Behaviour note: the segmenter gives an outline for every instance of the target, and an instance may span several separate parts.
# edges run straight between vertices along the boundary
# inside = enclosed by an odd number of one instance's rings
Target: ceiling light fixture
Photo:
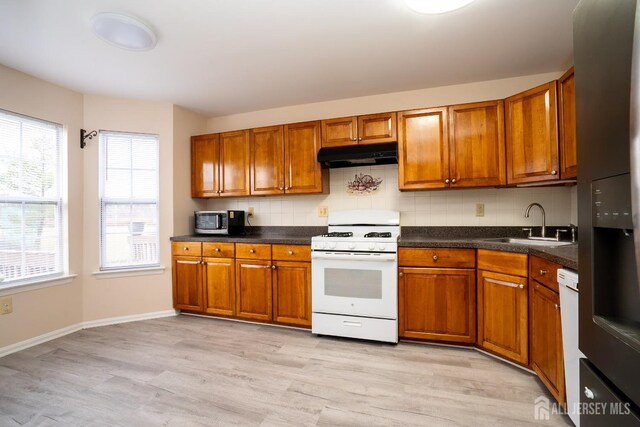
[[[143,51],[152,49],[157,44],[157,39],[154,33],[146,24],[135,18],[126,15],[115,13],[99,13],[91,18],[91,25],[96,35],[103,40],[117,47],[129,50],[138,51]]]
[[[426,14],[437,14],[444,13],[459,9],[473,2],[475,0],[404,0],[407,6],[411,9],[419,13]]]

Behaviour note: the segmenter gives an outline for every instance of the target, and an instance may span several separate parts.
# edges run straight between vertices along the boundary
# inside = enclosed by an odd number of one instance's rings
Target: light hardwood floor
[[[547,395],[541,383],[532,375],[473,350],[406,343],[394,345],[315,336],[305,331],[189,316],[179,316],[83,330],[0,359],[0,426],[26,425],[33,426],[64,425],[172,426],[213,425],[298,426],[303,425],[380,426],[470,426],[571,425],[566,416],[553,415],[549,421],[534,421],[534,399],[542,394]]]

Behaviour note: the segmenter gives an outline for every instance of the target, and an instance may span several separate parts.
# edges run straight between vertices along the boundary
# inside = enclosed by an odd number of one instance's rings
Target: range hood
[[[339,147],[326,147],[320,149],[317,156],[317,160],[321,163],[323,167],[334,168],[353,167],[367,165],[398,164],[398,153],[397,142],[390,143],[354,145]]]

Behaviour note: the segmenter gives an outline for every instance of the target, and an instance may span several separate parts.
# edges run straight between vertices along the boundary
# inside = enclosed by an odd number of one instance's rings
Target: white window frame
[[[62,124],[24,115],[6,110],[0,109],[1,114],[14,117],[22,122],[33,122],[52,127],[56,130],[57,134],[57,153],[56,170],[57,197],[9,196],[0,196],[0,203],[15,204],[20,204],[22,213],[22,243],[21,264],[22,276],[16,279],[5,279],[0,271],[0,289],[11,288],[27,284],[54,280],[66,274],[68,267],[68,251],[65,220],[66,209],[63,210],[66,179],[64,175],[62,166],[66,149],[66,133]],[[24,209],[27,204],[46,204],[55,206],[56,224],[58,232],[57,250],[55,254],[55,265],[56,271],[42,274],[23,275],[27,267],[25,247]],[[22,156],[23,143],[21,134],[20,141],[20,152]]]
[[[159,198],[160,188],[159,153],[160,140],[159,135],[153,134],[131,132],[99,130],[99,188],[100,210],[99,218],[100,226],[100,230],[99,243],[100,251],[99,272],[115,272],[119,271],[151,269],[160,267],[161,252],[160,245],[160,207]],[[104,193],[106,166],[106,147],[105,138],[109,135],[118,135],[131,138],[140,137],[148,137],[156,139],[157,161],[156,167],[157,179],[157,185],[155,198],[146,198],[142,199],[134,198],[105,198]],[[155,263],[116,265],[105,265],[106,255],[105,231],[106,225],[103,216],[107,205],[124,205],[122,204],[135,205],[147,204],[156,205],[156,222],[157,228],[156,241],[157,259]],[[131,164],[131,171],[136,168]],[[131,226],[130,229],[131,236],[133,235]]]

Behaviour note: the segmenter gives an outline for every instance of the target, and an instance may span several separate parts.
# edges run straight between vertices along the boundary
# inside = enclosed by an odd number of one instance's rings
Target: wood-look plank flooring
[[[520,426],[533,425],[556,426],[572,425],[566,416],[553,415],[549,421],[534,421],[534,398],[547,393],[535,376],[473,350],[408,343],[394,345],[316,336],[305,331],[189,316],[167,318],[88,329],[0,358],[0,426],[28,425],[101,426],[225,426],[229,425],[274,426],[328,425],[335,426]]]

